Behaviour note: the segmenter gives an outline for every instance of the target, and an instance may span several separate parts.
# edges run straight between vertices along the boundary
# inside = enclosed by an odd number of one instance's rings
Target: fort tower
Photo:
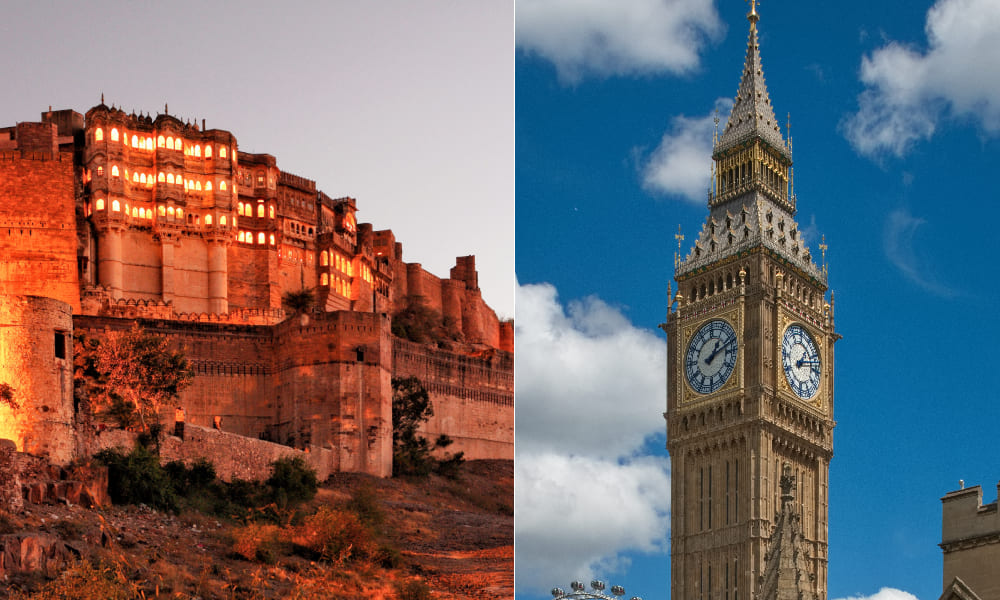
[[[672,460],[671,597],[680,600],[749,600],[760,592],[768,547],[780,514],[796,514],[804,553],[796,563],[801,597],[826,599],[827,561],[828,467],[832,457],[834,344],[838,337],[834,331],[832,296],[828,304],[826,266],[817,266],[795,220],[796,198],[792,191],[792,152],[778,126],[764,80],[757,35],[758,14],[752,1],[745,63],[729,120],[714,142],[713,179],[708,199],[709,215],[688,256],[675,258],[676,295],[670,299],[664,329],[668,339],[667,446]]]

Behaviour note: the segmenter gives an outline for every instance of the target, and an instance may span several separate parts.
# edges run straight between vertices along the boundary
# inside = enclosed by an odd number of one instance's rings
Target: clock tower
[[[665,329],[668,344],[667,445],[671,458],[671,597],[675,600],[757,600],[765,574],[770,549],[780,515],[788,515],[796,523],[794,570],[798,598],[826,599],[828,527],[828,471],[832,450],[835,330],[831,295],[828,303],[825,255],[818,267],[795,219],[797,199],[792,191],[792,150],[778,126],[763,75],[757,33],[758,14],[751,0],[746,58],[733,108],[724,129],[715,136],[713,180],[708,199],[709,215],[688,256],[675,258],[676,295],[670,299]]]

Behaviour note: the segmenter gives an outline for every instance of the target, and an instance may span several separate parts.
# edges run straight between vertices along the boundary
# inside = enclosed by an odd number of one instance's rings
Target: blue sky
[[[376,3],[307,0],[226,2],[89,0],[6,1],[0,21],[0,66],[4,93],[0,95],[0,127],[37,120],[48,107],[84,112],[105,98],[107,104],[154,115],[168,103],[171,115],[233,132],[242,151],[274,154],[279,168],[312,179],[331,197],[356,197],[359,221],[394,231],[408,262],[417,262],[436,275],[446,278],[457,257],[475,253],[483,297],[502,316],[513,317],[514,135],[512,43],[514,12],[509,0],[471,3],[454,0],[386,0]]]
[[[795,2],[767,0],[758,9],[764,75],[779,122],[791,113],[797,219],[816,258],[824,235],[837,326],[834,457],[831,465],[829,599],[934,600],[941,594],[941,496],[965,483],[984,486],[984,502],[994,501],[1000,472],[992,450],[998,431],[999,372],[992,347],[1000,329],[995,299],[1000,297],[1000,238],[992,226],[1000,189],[995,183],[1000,142],[1000,5],[989,0]],[[549,598],[549,588],[598,575],[648,600],[669,598],[669,463],[664,448],[664,336],[656,327],[664,318],[679,224],[685,255],[705,219],[713,111],[725,113],[737,89],[747,41],[746,1],[632,0],[577,3],[523,0],[516,7],[516,59],[517,489],[517,598]]]

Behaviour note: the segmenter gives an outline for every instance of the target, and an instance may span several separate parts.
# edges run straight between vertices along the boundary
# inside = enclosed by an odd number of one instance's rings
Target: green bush
[[[143,446],[137,446],[127,453],[117,449],[107,449],[96,454],[95,458],[108,467],[109,484],[108,489],[112,501],[117,504],[145,504],[163,510],[177,512],[179,506],[178,499],[173,482],[169,474],[160,466],[158,457]]]
[[[370,527],[376,528],[381,525],[384,520],[385,514],[379,502],[377,494],[374,487],[370,484],[365,484],[354,491],[350,500],[346,503],[346,507],[357,515],[360,520],[366,525]]]
[[[302,523],[294,531],[292,541],[296,547],[322,559],[338,565],[349,562],[370,561],[378,559],[378,547],[370,531],[354,513],[323,505],[317,512],[304,518]]]
[[[398,600],[432,600],[431,590],[427,584],[418,579],[414,579],[401,583],[396,583],[396,592]]]
[[[315,496],[318,486],[316,471],[309,467],[300,456],[289,458],[282,458],[272,462],[272,472],[266,484],[271,490],[272,499],[279,508],[289,508],[310,500]]]

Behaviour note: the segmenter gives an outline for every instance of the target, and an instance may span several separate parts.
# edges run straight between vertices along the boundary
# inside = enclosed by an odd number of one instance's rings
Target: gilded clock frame
[[[826,404],[825,400],[828,396],[829,375],[830,365],[827,355],[827,335],[813,324],[801,318],[781,311],[779,315],[778,329],[775,336],[775,352],[774,356],[775,378],[779,394],[783,394],[800,403],[811,406],[821,411],[825,409]],[[793,325],[797,325],[806,331],[812,338],[816,345],[821,363],[821,369],[819,385],[814,395],[807,399],[802,398],[792,390],[786,378],[783,365],[782,344],[786,330]]]
[[[743,381],[745,346],[743,320],[743,312],[739,306],[720,311],[702,315],[698,321],[693,320],[681,326],[680,343],[677,348],[677,363],[678,367],[676,375],[681,381],[679,405],[689,405],[704,400],[717,398],[728,393],[742,389]],[[683,369],[684,359],[690,343],[696,332],[707,323],[715,320],[721,320],[726,322],[734,329],[738,351],[736,363],[730,376],[720,388],[708,394],[703,394],[693,389]]]

